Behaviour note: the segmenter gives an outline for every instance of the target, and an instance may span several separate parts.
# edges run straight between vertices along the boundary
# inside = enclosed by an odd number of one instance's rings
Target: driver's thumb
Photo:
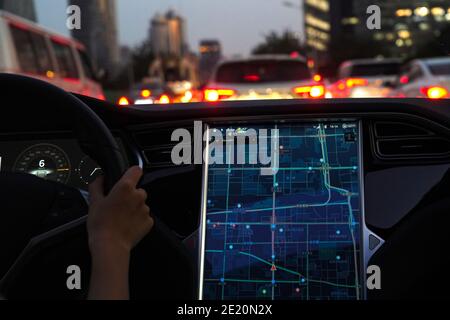
[[[103,183],[104,185],[104,180],[102,176],[101,176],[97,178],[93,182],[89,184],[90,202],[92,203],[97,201],[103,198],[104,196],[104,188]]]

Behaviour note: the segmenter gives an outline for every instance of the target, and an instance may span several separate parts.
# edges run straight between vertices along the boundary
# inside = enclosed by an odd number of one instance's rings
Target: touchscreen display
[[[205,168],[204,205],[202,216],[200,284],[200,298],[224,300],[255,299],[261,300],[294,299],[302,300],[361,299],[363,293],[361,226],[363,220],[360,178],[361,172],[359,121],[340,122],[332,122],[259,125],[244,127],[215,126],[209,130],[220,134],[210,134],[210,142],[223,136],[223,148],[215,148],[214,152],[223,152],[223,161],[211,161],[215,155],[211,152]],[[271,164],[260,164],[264,153],[273,160]],[[261,170],[271,166],[272,174]],[[263,134],[267,140],[267,144],[262,143]],[[246,157],[237,160],[243,152]],[[257,132],[257,138],[249,133]]]

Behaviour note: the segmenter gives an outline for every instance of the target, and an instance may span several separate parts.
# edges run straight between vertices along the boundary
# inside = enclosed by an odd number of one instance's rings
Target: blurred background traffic
[[[415,97],[434,99],[450,98],[450,0],[381,0],[377,1],[359,0],[227,0],[78,0],[0,0],[0,71],[28,75],[49,81],[69,91],[111,101],[119,105],[184,103],[204,101],[213,103],[220,100],[356,98]],[[66,10],[69,5],[77,5],[81,10],[81,29],[68,30],[66,24],[68,16]],[[369,29],[366,22],[371,16],[366,9],[374,4],[380,7],[380,28]]]

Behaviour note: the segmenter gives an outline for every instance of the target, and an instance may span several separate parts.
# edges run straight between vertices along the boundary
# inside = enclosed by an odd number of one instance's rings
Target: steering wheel
[[[98,162],[105,174],[105,184],[107,191],[118,181],[126,169],[125,162],[116,141],[104,123],[86,104],[76,97],[57,87],[46,82],[32,78],[10,74],[0,74],[0,87],[3,106],[7,109],[2,110],[2,130],[8,124],[15,125],[25,117],[32,117],[36,119],[37,128],[41,130],[47,125],[53,125],[65,118],[65,122],[64,126],[70,126],[83,152]]]
[[[0,172],[0,295],[15,299],[45,299],[47,294],[50,299],[85,299],[86,290],[72,293],[67,287],[66,266],[77,265],[83,270],[90,270],[90,258],[85,224],[88,210],[88,198],[86,193],[67,185],[42,179],[29,174]],[[6,132],[24,131],[16,125],[25,121],[28,132],[41,131],[46,128],[57,130],[66,130],[70,127],[84,154],[88,155],[102,167],[105,177],[105,194],[119,180],[126,169],[126,165],[116,141],[104,123],[86,104],[76,97],[48,83],[31,78],[8,74],[0,74],[0,95],[2,99],[2,114],[0,118],[0,127]],[[188,251],[178,238],[157,218],[152,231],[134,248],[130,263],[130,294],[132,298],[143,299],[153,298],[160,299],[192,299],[195,295],[196,278],[194,264]],[[89,271],[83,278],[83,289],[88,287]],[[46,274],[37,273],[35,265]],[[153,293],[149,288],[157,288]],[[171,289],[176,286],[176,293]]]
[[[26,120],[32,119],[35,126],[41,130],[53,122],[64,127],[70,127],[83,152],[99,163],[103,170],[105,177],[105,192],[109,191],[112,186],[119,180],[126,169],[125,162],[116,141],[104,123],[86,104],[76,97],[49,83],[28,77],[10,74],[0,74],[0,90],[2,98],[2,116],[0,127],[13,130],[15,125]],[[31,239],[35,239],[53,228],[61,227],[60,224],[70,223],[73,218],[80,217],[80,212],[87,213],[86,197],[75,189],[55,182],[47,181],[28,174],[10,173],[2,172],[0,177],[0,269],[1,289],[5,290],[18,269],[18,258],[22,261],[27,254],[24,249]]]

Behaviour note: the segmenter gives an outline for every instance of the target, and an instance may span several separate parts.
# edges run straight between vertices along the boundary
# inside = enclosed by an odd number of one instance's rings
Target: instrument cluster
[[[12,142],[8,141],[0,141],[0,171],[17,172],[31,174],[44,179],[65,184],[82,189],[87,189],[88,184],[96,179],[95,178],[102,174],[102,168],[92,159],[83,153],[75,139],[62,139],[61,140],[17,141]]]

